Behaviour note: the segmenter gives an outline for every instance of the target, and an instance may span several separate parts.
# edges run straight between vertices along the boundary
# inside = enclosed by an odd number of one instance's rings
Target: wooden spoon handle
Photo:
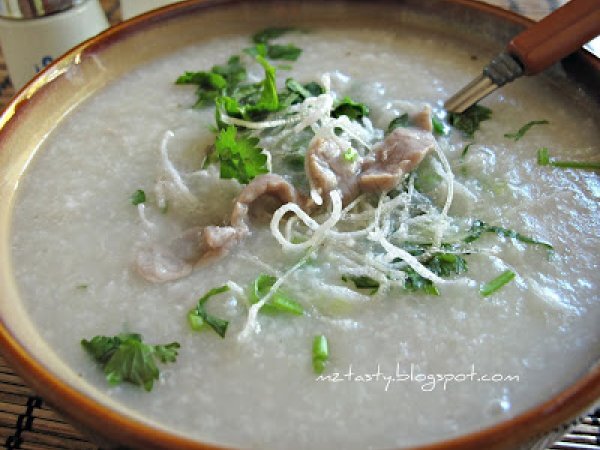
[[[508,45],[507,49],[509,53],[518,58],[524,67],[525,75],[532,75],[542,71],[554,63],[573,52],[589,41],[600,34],[600,0],[572,0],[515,37]]]

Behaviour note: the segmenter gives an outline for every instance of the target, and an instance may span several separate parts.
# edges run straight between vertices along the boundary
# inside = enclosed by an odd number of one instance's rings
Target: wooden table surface
[[[82,450],[97,450],[98,446],[91,443],[78,431],[44,403],[43,399],[30,390],[0,357],[0,442],[8,449],[41,450],[61,449]],[[600,410],[596,410],[550,447],[554,450],[600,450]],[[486,0],[486,2],[514,11],[537,20],[543,17],[567,0]],[[0,56],[0,105],[4,105],[15,95],[1,53]],[[112,26],[121,21],[120,5],[118,0],[100,0]]]

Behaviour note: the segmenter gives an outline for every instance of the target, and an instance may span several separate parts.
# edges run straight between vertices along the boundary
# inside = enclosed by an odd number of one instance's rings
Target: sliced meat
[[[422,111],[415,114],[411,117],[411,121],[414,126],[423,130],[430,132],[434,131],[433,130],[431,111],[431,107],[429,105],[425,105]]]
[[[344,153],[347,149],[341,147],[335,140],[316,138],[310,145],[305,158],[305,168],[312,189],[315,189],[322,198],[327,199],[330,191],[339,190],[342,196],[343,203],[346,204],[354,199],[359,194],[358,183],[358,178],[361,168],[361,159],[359,156],[353,161],[347,161],[344,157]]]
[[[365,158],[362,165],[362,170],[358,182],[361,192],[386,192],[396,187],[401,180],[403,175],[413,170],[434,147],[436,143],[434,138],[430,132],[414,128],[404,128],[400,127],[391,132],[382,143],[377,146],[369,157]]]
[[[231,218],[231,225],[241,233],[245,234],[249,234],[249,223],[250,219],[261,221],[269,220],[276,209],[282,205],[291,202],[301,204],[305,201],[297,192],[295,188],[281,176],[274,174],[266,174],[255,178],[242,190],[235,202]]]
[[[144,278],[153,282],[165,282],[175,280],[187,276],[192,270],[195,265],[202,264],[227,254],[233,246],[250,233],[249,222],[251,218],[259,218],[270,217],[276,208],[285,203],[294,202],[302,204],[303,200],[297,193],[293,186],[280,176],[271,174],[267,174],[256,178],[244,188],[236,199],[231,218],[231,226],[211,226],[190,228],[166,245],[162,244],[154,244],[139,250],[134,265],[137,272]]]
[[[138,251],[134,265],[137,272],[144,278],[153,282],[166,282],[182,278],[190,274],[195,265],[223,255],[239,240],[239,234],[237,230],[229,226],[209,226],[205,227],[194,227],[185,231],[167,245],[157,243],[146,247]]]

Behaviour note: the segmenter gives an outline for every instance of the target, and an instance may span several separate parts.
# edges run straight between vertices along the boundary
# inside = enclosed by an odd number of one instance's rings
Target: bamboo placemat
[[[44,400],[28,388],[0,356],[0,441],[6,449],[41,450],[65,449],[70,450],[99,450],[98,446],[89,442],[86,437],[45,404]],[[582,422],[571,429],[557,442],[550,447],[551,450],[600,450],[600,408],[585,418]],[[564,0],[487,0],[487,2],[506,8],[535,19],[541,18],[564,2]],[[14,94],[3,57],[0,52],[0,107],[5,106]],[[121,20],[119,0],[100,0],[112,26]]]

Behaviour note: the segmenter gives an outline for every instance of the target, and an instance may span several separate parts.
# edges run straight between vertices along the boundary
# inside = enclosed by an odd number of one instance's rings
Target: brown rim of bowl
[[[227,448],[203,443],[176,435],[167,431],[155,428],[129,417],[117,414],[65,383],[45,369],[42,364],[30,356],[5,326],[4,319],[0,319],[0,342],[3,354],[18,374],[38,393],[65,416],[93,436],[100,437],[112,443],[120,443],[132,448],[189,449],[220,449]],[[415,450],[468,450],[512,448],[517,444],[539,437],[585,412],[600,396],[600,365],[596,365],[585,376],[550,399],[516,416],[489,427],[444,441],[411,448]],[[0,135],[20,108],[26,105],[37,92],[52,82],[57,69],[68,66],[83,54],[91,53],[145,27],[169,18],[210,8],[244,2],[245,0],[191,0],[169,5],[118,24],[74,48],[56,60],[19,91],[6,107],[0,118]],[[473,0],[443,0],[502,20],[510,24],[529,27],[534,21],[507,10]],[[582,49],[576,56],[595,73],[600,73],[600,60]],[[395,0],[377,0],[382,2],[403,3]],[[269,0],[274,3],[289,0]],[[358,0],[344,0],[350,4]]]

